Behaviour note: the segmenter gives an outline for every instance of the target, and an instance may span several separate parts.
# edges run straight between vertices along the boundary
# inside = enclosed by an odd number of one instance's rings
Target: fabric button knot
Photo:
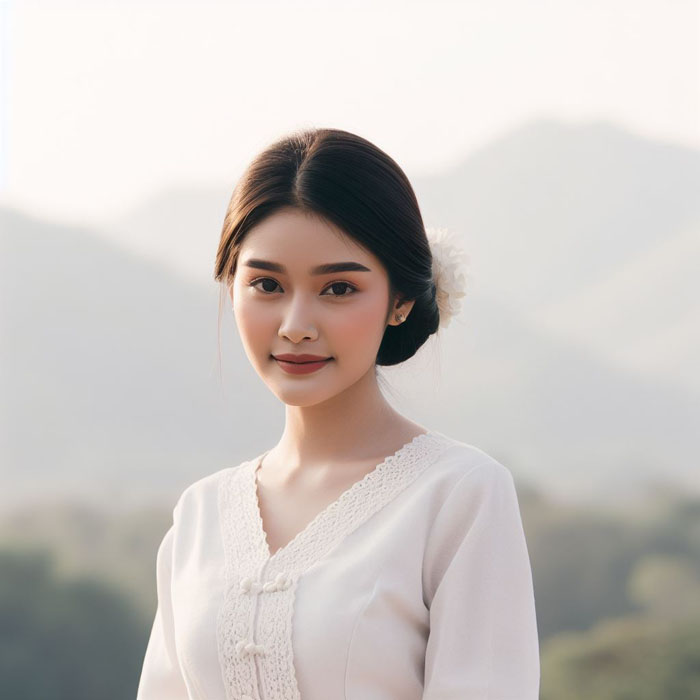
[[[287,576],[284,572],[279,572],[275,579],[262,583],[254,580],[250,577],[243,578],[240,583],[240,590],[243,592],[256,594],[262,591],[267,592],[272,592],[286,590],[291,584],[291,578]]]
[[[236,651],[240,656],[256,654],[265,654],[265,649],[263,645],[257,644],[247,639],[242,639],[237,642],[236,647]]]
[[[274,580],[266,582],[263,586],[263,591],[269,592],[285,590],[291,585],[291,580],[284,572],[279,572]]]
[[[251,592],[254,594],[258,593],[262,588],[262,586],[259,582],[255,581],[250,577],[246,577],[240,581],[240,590],[247,593]]]

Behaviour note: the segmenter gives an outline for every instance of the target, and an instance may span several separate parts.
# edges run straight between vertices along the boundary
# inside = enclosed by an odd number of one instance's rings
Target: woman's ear
[[[415,303],[415,300],[406,301],[399,299],[392,309],[389,321],[389,325],[399,325],[406,320]]]

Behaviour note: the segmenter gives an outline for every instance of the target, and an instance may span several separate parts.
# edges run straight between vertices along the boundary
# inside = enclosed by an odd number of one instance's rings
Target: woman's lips
[[[286,372],[290,374],[306,374],[314,372],[323,367],[333,359],[331,358],[321,361],[313,362],[297,363],[278,359],[273,357],[278,365]]]

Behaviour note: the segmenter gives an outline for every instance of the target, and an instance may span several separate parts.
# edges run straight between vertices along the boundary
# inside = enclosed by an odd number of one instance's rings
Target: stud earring
[[[395,316],[395,320],[400,321],[398,322],[403,322],[404,318],[403,314],[399,313],[398,312]]]

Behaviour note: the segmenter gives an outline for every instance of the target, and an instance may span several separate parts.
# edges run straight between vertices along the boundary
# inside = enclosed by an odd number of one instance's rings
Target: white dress
[[[265,454],[202,478],[184,489],[173,510],[173,523],[161,542],[156,559],[158,605],[143,663],[136,700],[537,700],[540,691],[539,645],[531,567],[512,473],[507,468],[478,448],[431,430],[414,438],[345,491],[287,544],[270,557],[257,500],[256,469]]]

